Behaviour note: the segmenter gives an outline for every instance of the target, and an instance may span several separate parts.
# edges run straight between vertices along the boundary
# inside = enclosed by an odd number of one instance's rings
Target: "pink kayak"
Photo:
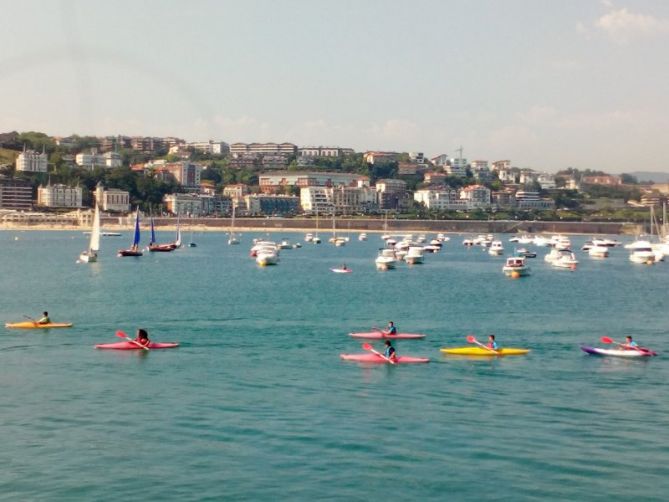
[[[127,350],[143,350],[141,346],[132,342],[128,341],[114,343],[100,344],[95,345],[95,348],[100,349]],[[174,348],[179,346],[179,343],[173,342],[166,342],[162,343],[156,342],[150,342],[148,346],[149,349],[161,349]]]
[[[330,270],[335,273],[351,273],[352,271],[351,269],[345,268],[347,269],[339,268],[331,268]]]
[[[363,353],[359,354],[340,354],[340,358],[344,360],[366,363],[381,363],[390,364],[386,359],[379,355],[372,353]],[[406,356],[398,356],[395,362],[398,364],[419,363],[427,363],[431,360],[425,358]]]
[[[354,338],[369,339],[420,339],[425,338],[426,335],[422,334],[400,333],[394,334],[395,335],[385,334],[380,331],[375,331],[372,332],[349,333],[349,336]]]

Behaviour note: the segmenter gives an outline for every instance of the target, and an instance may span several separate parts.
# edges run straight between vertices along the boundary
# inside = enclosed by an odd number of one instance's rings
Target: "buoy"
[[[516,279],[520,278],[520,273],[517,271],[512,271],[511,276],[511,278]]]

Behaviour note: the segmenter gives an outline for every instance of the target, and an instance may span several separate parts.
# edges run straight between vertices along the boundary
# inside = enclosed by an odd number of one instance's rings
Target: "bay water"
[[[609,259],[596,261],[580,251],[577,271],[555,270],[544,262],[541,248],[528,277],[512,281],[501,273],[504,258],[461,246],[463,236],[453,235],[440,254],[426,255],[425,264],[378,273],[373,261],[382,242],[377,234],[339,248],[326,243],[282,251],[279,266],[259,268],[248,255],[254,233],[243,234],[241,246],[227,246],[224,233],[196,233],[197,247],[133,258],[116,258],[116,249],[129,246],[130,235],[103,238],[99,263],[75,264],[88,239],[80,232],[0,232],[0,320],[18,322],[48,310],[52,320],[74,322],[69,330],[2,330],[0,337],[0,500],[666,500],[669,489],[669,354],[667,346],[669,264],[631,265],[623,248],[614,248]],[[398,354],[431,357],[430,365],[364,365],[341,361],[338,354],[365,352],[347,333],[384,325],[392,319],[400,331],[426,333],[426,340],[396,342]],[[493,332],[502,346],[532,348],[528,356],[473,359],[443,356],[438,348],[464,346],[469,333],[484,341]],[[580,351],[580,344],[600,346],[600,336],[623,340],[628,333],[661,355],[639,361],[592,357]],[[95,351],[94,344],[119,341],[117,329],[133,335],[138,326],[148,329],[152,341],[180,341],[179,349],[149,351]],[[329,269],[346,263],[352,274],[332,274]],[[272,236],[301,242],[304,235],[285,233]],[[577,249],[586,238],[573,237]],[[503,237],[508,255],[514,247]],[[174,236],[159,232],[161,242]]]

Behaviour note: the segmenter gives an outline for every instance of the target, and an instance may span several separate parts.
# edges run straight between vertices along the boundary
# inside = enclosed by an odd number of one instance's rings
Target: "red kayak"
[[[385,334],[380,331],[376,331],[372,332],[349,333],[349,337],[350,336],[354,338],[367,339],[420,339],[425,338],[426,335],[422,334],[398,333],[393,335],[389,334]]]
[[[380,363],[391,364],[388,360],[381,356],[374,353],[363,353],[359,354],[340,354],[340,358],[344,360],[366,363]],[[406,356],[398,356],[394,363],[398,364],[421,363],[427,363],[431,360],[425,358]]]
[[[132,342],[128,341],[114,343],[100,344],[95,345],[95,348],[100,349],[127,350],[143,350],[142,346]],[[173,342],[166,342],[162,343],[156,342],[150,342],[148,346],[149,349],[161,349],[174,348],[179,346],[179,343]]]

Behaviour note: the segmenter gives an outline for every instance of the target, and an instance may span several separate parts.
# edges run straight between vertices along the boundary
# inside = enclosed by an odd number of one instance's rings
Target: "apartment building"
[[[32,187],[30,183],[24,180],[4,176],[0,174],[0,209],[24,210],[28,210],[32,209],[33,203],[33,196]]]
[[[37,205],[52,208],[77,208],[82,207],[82,187],[71,187],[61,184],[54,185],[40,186],[37,191]]]
[[[24,145],[23,151],[18,156],[16,160],[16,171],[27,172],[47,172],[48,162],[48,157],[45,152],[39,153],[33,150],[27,150]]]
[[[261,173],[259,176],[259,184],[261,192],[270,194],[282,192],[288,186],[293,186],[298,188],[314,186],[325,186],[329,187],[341,185],[348,186],[369,185],[369,178],[361,175],[349,173],[316,172],[283,171],[274,173]]]
[[[353,149],[349,148],[314,146],[307,147],[302,147],[298,148],[298,157],[325,158],[336,158],[354,154],[355,152]]]
[[[235,157],[251,156],[270,155],[280,155],[289,156],[296,155],[297,151],[297,146],[291,143],[234,143],[230,145],[230,153]]]

